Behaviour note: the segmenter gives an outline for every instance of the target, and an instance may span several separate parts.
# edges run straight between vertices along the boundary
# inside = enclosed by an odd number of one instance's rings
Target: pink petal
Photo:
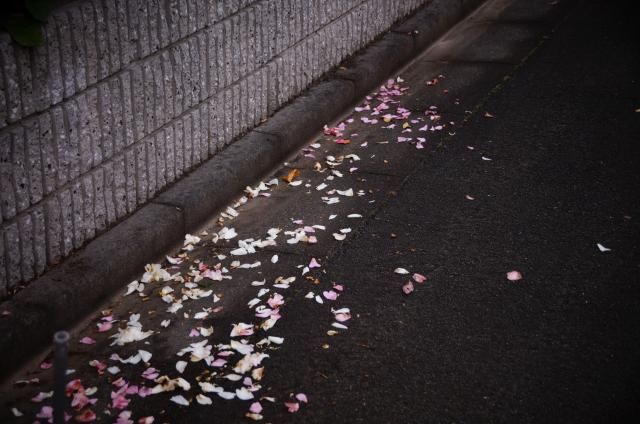
[[[326,299],[331,300],[336,300],[338,296],[338,295],[335,291],[331,290],[332,291],[323,291],[323,294]]]
[[[522,274],[519,272],[515,270],[514,270],[507,273],[507,279],[511,281],[516,281],[522,279]]]
[[[139,395],[142,399],[143,398],[152,394],[152,389],[149,387],[140,387],[138,391],[138,397]],[[149,422],[153,422],[153,416],[152,418],[151,416],[152,421]]]
[[[152,416],[146,416],[148,417],[143,417],[138,420],[138,424],[153,424],[154,422],[154,417]]]
[[[122,394],[117,393],[115,392],[111,392],[112,403],[112,407],[118,409],[123,409],[127,407],[129,403],[129,399],[128,399]]]
[[[340,322],[344,322],[349,320],[350,318],[351,320],[351,314],[349,313],[336,313],[335,316],[336,321]]]
[[[32,398],[31,399],[32,402],[36,402],[37,403],[41,402],[49,397],[46,392],[39,392],[37,395]]]
[[[133,424],[133,420],[130,420],[131,416],[131,411],[127,410],[123,410],[125,411],[121,411],[121,412],[118,416],[115,424]]]
[[[414,286],[412,282],[410,281],[409,281],[404,285],[403,284],[402,289],[405,294],[408,295],[414,291]]]
[[[263,409],[262,404],[261,406],[260,402],[255,402],[251,404],[249,410],[253,413],[260,414]]]
[[[342,292],[344,289],[343,285],[337,284],[334,283],[333,287],[335,291],[336,290]]]
[[[287,408],[288,412],[293,413],[297,412],[299,409],[299,403],[297,402],[284,402],[284,404]]]
[[[227,362],[226,360],[218,358],[219,359],[217,359],[211,363],[211,366],[214,367],[220,367],[224,366]]]
[[[53,408],[50,406],[42,406],[41,410],[40,411],[36,416],[36,418],[53,420]]]
[[[320,263],[314,258],[312,258],[308,266],[310,267],[308,268],[317,268],[321,267]]]
[[[79,410],[81,409],[89,403],[89,398],[82,392],[78,392],[74,394],[71,402],[71,406],[76,409]]]
[[[92,338],[88,336],[86,336],[81,339],[80,339],[79,343],[87,345],[91,345],[96,343],[96,341]]]
[[[112,327],[112,322],[108,321],[105,322],[97,324],[97,331],[100,332],[104,332],[109,331]]]
[[[426,281],[426,277],[423,275],[416,273],[414,273],[412,277],[413,277],[414,281],[415,281],[418,283],[423,283]]]
[[[40,364],[40,368],[44,370],[51,368],[53,366],[51,362],[48,362],[44,361]]]
[[[275,309],[284,304],[284,300],[283,296],[278,293],[274,293],[273,297],[269,298],[267,302],[271,308]]]
[[[308,399],[305,393],[299,393],[295,395],[296,399],[302,402],[307,403],[308,403]]]

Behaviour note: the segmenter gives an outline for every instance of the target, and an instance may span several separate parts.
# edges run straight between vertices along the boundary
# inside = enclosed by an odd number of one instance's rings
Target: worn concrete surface
[[[412,134],[360,122],[368,113],[355,113],[344,134],[352,143],[338,146],[332,137],[323,137],[320,147],[289,161],[277,176],[301,169],[302,186],[280,185],[239,208],[240,216],[224,223],[246,236],[264,237],[269,227],[295,228],[290,218],[303,219],[306,225],[327,224],[327,231],[318,230],[318,243],[305,248],[275,247],[237,258],[242,262],[262,261],[261,268],[232,271],[233,280],[208,285],[222,295],[222,309],[203,322],[216,328],[210,343],[226,343],[231,322],[254,322],[247,303],[259,289],[248,284],[264,277],[268,285],[276,276],[298,275],[298,279],[284,294],[283,318],[266,334],[284,337],[283,346],[265,350],[269,355],[258,395],[277,397],[275,405],[263,400],[265,422],[344,423],[501,422],[636,422],[639,413],[640,287],[637,283],[640,202],[637,196],[640,122],[636,110],[640,107],[638,33],[629,11],[606,2],[566,1],[546,15],[532,2],[515,0],[503,10],[523,18],[509,38],[495,40],[490,25],[502,26],[500,13],[491,15],[491,22],[476,15],[442,40],[466,40],[455,31],[471,31],[479,45],[499,44],[488,51],[501,52],[499,64],[483,59],[469,63],[474,43],[450,44],[446,63],[435,46],[400,74],[409,90],[397,100],[417,117],[431,105],[439,105],[445,130],[428,135],[424,150],[396,141],[399,135],[417,137],[419,124],[410,124]],[[155,294],[165,283],[155,283],[146,302],[131,296],[110,301],[115,318],[126,320],[131,312],[142,312],[143,327],[159,331],[147,340],[118,350],[123,358],[141,348],[152,352],[151,365],[174,377],[175,352],[196,340],[187,336],[198,321],[177,316],[168,330],[159,328],[166,306]],[[131,400],[135,418],[153,413],[159,422],[244,422],[249,402],[225,401],[212,394],[213,405],[181,407],[168,401],[179,393],[192,400],[199,391],[195,389]],[[108,407],[111,376],[99,376],[85,364],[92,359],[106,360],[112,351],[105,335],[92,332],[99,314],[91,323],[75,329],[75,336],[93,335],[99,343],[90,347],[74,345],[72,365],[86,386],[99,385],[97,412],[102,422],[114,421],[102,412]],[[328,174],[313,169],[314,161],[355,152],[361,159],[337,167],[345,176],[330,181],[330,188],[365,188],[364,196],[344,197],[335,206],[318,202],[315,188]],[[32,419],[36,407],[27,400],[49,383],[49,372],[31,368],[23,370],[22,377],[41,377],[42,387],[3,388],[4,408],[16,405]],[[237,244],[235,239],[225,244],[205,241],[188,256],[212,265]],[[332,316],[329,306],[351,308],[348,330],[328,337]],[[304,297],[308,291],[330,290],[332,281],[346,286],[338,300],[320,305]],[[409,277],[393,273],[396,266],[424,274],[428,279],[407,296],[400,289]],[[281,402],[301,391],[310,397],[297,413],[289,415]],[[195,385],[195,377],[206,378],[204,364],[191,362],[182,376]],[[299,266],[314,256],[323,266],[311,272],[312,280],[301,278]],[[123,377],[137,384],[144,365],[121,365]],[[344,226],[353,228],[346,241],[338,244],[329,233]],[[182,311],[191,314],[212,303],[209,299],[187,303]],[[524,274],[520,281],[508,281],[505,273],[515,269]],[[364,219],[347,219],[345,213],[361,213]],[[276,265],[269,261],[277,250],[280,258]],[[436,86],[425,83],[442,74]],[[487,34],[475,32],[480,22]],[[612,250],[601,253],[598,242]],[[225,388],[241,384],[224,382]]]

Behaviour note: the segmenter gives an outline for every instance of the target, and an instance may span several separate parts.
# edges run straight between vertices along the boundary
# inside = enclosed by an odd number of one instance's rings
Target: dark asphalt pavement
[[[347,301],[358,316],[348,335],[325,351],[318,351],[319,339],[304,334],[317,317],[302,304],[289,305],[288,313],[297,316],[279,333],[298,342],[282,350],[277,367],[283,388],[312,382],[307,394],[324,405],[310,408],[297,422],[317,423],[532,422],[638,422],[640,409],[640,231],[640,113],[633,112],[640,107],[638,28],[629,10],[602,2],[572,2],[558,26],[500,88],[494,91],[453,136],[421,158],[401,190],[348,245],[333,256],[327,269],[331,280],[348,283]],[[500,66],[481,56],[493,50],[471,44],[442,71],[453,86],[471,72],[483,75],[456,93],[464,107],[472,109],[466,99],[487,95],[481,80]],[[404,281],[390,272],[398,265],[427,274],[428,281],[409,296],[403,296],[399,287]],[[513,19],[504,24],[506,31],[538,31],[545,23]],[[424,57],[401,75],[413,83],[414,76],[432,77]],[[504,274],[515,268],[525,277],[517,282],[508,281]],[[600,253],[597,242],[613,250]]]
[[[428,134],[423,151],[408,143],[396,143],[397,136],[420,137],[413,122],[411,133],[401,133],[402,120],[395,130],[364,123],[359,112],[344,132],[352,143],[341,145],[326,137],[318,156],[357,153],[361,160],[344,167],[335,188],[363,190],[363,196],[341,197],[342,203],[325,205],[314,188],[323,180],[313,168],[315,159],[298,154],[278,172],[279,177],[296,167],[309,188],[280,187],[240,208],[240,216],[232,221],[241,239],[263,235],[271,227],[287,228],[293,218],[327,226],[327,235],[349,225],[353,230],[342,244],[318,230],[318,243],[304,246],[278,243],[241,262],[263,262],[258,278],[248,270],[235,271],[233,282],[224,283],[223,310],[214,318],[213,344],[225,342],[231,324],[255,319],[246,304],[258,290],[248,282],[301,273],[296,266],[317,257],[323,266],[310,272],[320,285],[301,277],[284,293],[283,317],[269,334],[285,338],[282,346],[269,351],[260,396],[276,396],[277,404],[262,400],[264,423],[570,422],[637,422],[640,415],[640,144],[640,36],[631,7],[604,1],[562,1],[493,0],[490,7],[466,20],[400,73],[408,90],[399,101],[417,117],[434,104],[441,115],[445,130]],[[157,423],[244,422],[249,402],[214,400],[212,406],[196,405],[197,381],[209,378],[197,364],[189,364],[183,375],[192,385],[189,408],[168,401],[175,392],[131,400],[132,417],[155,415]],[[121,354],[123,358],[143,348],[153,352],[152,366],[174,375],[175,352],[193,341],[187,335],[194,324],[181,321]],[[99,385],[98,420],[111,423],[118,411],[103,415],[110,401],[106,384],[86,363],[93,358],[107,359],[112,351],[105,336],[91,333],[99,342],[93,347],[73,347],[71,364],[86,386]],[[143,304],[131,296],[111,301],[115,318],[126,320],[130,312],[141,312],[145,329],[158,327],[166,306],[156,297]],[[345,286],[335,306],[351,308],[348,330],[329,337],[332,302],[319,305],[304,294],[330,289],[332,281]],[[32,388],[13,388],[1,394],[33,420]],[[213,265],[212,252],[229,254],[229,245],[218,241],[196,248],[189,257]],[[408,296],[401,289],[410,276],[393,273],[398,266],[427,276]],[[281,405],[289,393],[305,393],[310,401],[292,415]],[[137,383],[144,368],[119,365],[126,380]],[[88,335],[99,318],[75,330],[74,337]],[[509,282],[506,272],[521,271],[523,279]],[[43,371],[24,375],[50,381]],[[345,218],[350,212],[364,215],[362,220]],[[278,264],[269,263],[273,254],[279,254]],[[181,313],[201,310],[187,305]],[[612,250],[602,253],[597,243]]]

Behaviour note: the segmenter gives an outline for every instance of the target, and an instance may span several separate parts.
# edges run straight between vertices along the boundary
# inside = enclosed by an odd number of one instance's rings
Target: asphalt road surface
[[[209,238],[222,227],[213,221],[184,263],[168,270],[188,279],[219,262],[231,269],[231,260],[262,265],[228,272],[233,279],[204,284],[222,298],[188,300],[177,314],[171,314],[157,293],[164,285],[180,292],[184,282],[149,283],[140,295],[119,296],[105,305],[121,329],[132,313],[140,313],[143,327],[157,332],[149,338],[120,347],[110,346],[114,332],[96,333],[100,312],[75,330],[70,361],[84,387],[97,386],[95,412],[99,422],[113,422],[123,409],[134,419],[152,415],[158,423],[251,422],[245,416],[253,402],[260,402],[262,422],[285,423],[566,422],[637,422],[640,411],[640,189],[640,62],[639,33],[630,4],[601,1],[494,1],[453,30],[400,73],[399,77],[344,119],[345,128],[320,136],[276,173],[280,183],[238,208],[239,216],[224,222],[239,234],[228,241]],[[248,303],[262,287],[271,289],[262,299],[282,293],[281,318],[272,329],[245,335],[249,345],[270,357],[263,360],[264,378],[247,372],[238,383],[224,378],[242,354],[223,355],[232,323],[261,324]],[[130,403],[122,408],[111,405],[118,376],[133,385],[153,387],[155,382],[140,377],[146,365],[121,364],[109,357],[114,352],[125,358],[140,349],[152,353],[149,365],[172,378],[182,376],[192,388],[143,397],[129,394]],[[3,388],[4,412],[13,405],[26,415],[21,418],[6,418],[6,422],[31,422],[42,405],[28,400],[50,382],[50,371],[24,370],[24,378],[40,377],[43,385]],[[213,325],[213,356],[229,363],[217,368],[175,353],[202,338],[197,328]],[[295,235],[278,234],[276,246],[265,246],[252,255],[234,256],[239,240],[265,238],[268,228],[296,230],[308,238],[295,244],[284,242]],[[245,385],[254,400],[224,400],[216,393],[201,391],[198,382],[211,381],[231,393]],[[121,370],[100,375],[87,362],[95,358]],[[288,289],[271,285],[277,276],[297,276]],[[285,338],[263,348],[254,345],[268,335]],[[201,321],[194,321],[194,313],[217,306]],[[95,346],[76,343],[84,335],[96,339]],[[179,406],[169,398],[180,394],[190,406]],[[182,374],[174,368],[177,360],[189,362]],[[212,399],[212,405],[198,404],[198,393]],[[330,309],[349,308],[341,317]],[[287,175],[298,187],[281,181]],[[382,103],[390,107],[371,114]],[[264,287],[250,284],[265,279]]]

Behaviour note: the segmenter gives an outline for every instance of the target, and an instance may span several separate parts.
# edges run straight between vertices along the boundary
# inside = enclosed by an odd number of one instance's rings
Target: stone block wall
[[[13,43],[7,34],[0,34],[0,299],[46,270],[154,197],[159,191],[251,129],[341,61],[389,28],[392,24],[428,0],[76,0],[55,11],[44,28],[45,44],[34,49],[22,48]]]

